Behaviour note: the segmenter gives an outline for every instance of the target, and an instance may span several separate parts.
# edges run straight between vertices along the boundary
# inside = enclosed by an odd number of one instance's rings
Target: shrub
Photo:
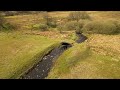
[[[89,20],[79,20],[78,22],[76,21],[71,21],[67,22],[64,26],[64,29],[69,31],[70,30],[76,30],[74,31],[82,33],[82,29],[85,24],[89,22]]]
[[[82,30],[83,32],[90,33],[105,34],[115,34],[117,29],[116,25],[112,22],[106,21],[92,21],[88,23],[82,28]]]
[[[81,20],[83,19],[79,20],[78,25],[76,28],[76,32],[81,33],[82,33],[82,29],[86,23],[90,22],[90,20]]]
[[[48,30],[48,26],[45,24],[36,24],[32,26],[32,29],[37,30],[45,31]]]
[[[46,12],[43,13],[43,18],[45,21],[46,25],[50,26],[48,27],[56,28],[57,25],[56,22],[55,18],[52,17]]]
[[[7,30],[11,30],[15,28],[14,26],[7,22],[5,18],[4,17],[3,12],[0,12],[0,30],[4,31]]]
[[[65,25],[65,30],[69,30],[67,31],[72,30],[76,30],[76,29],[78,25],[79,24],[75,21],[69,21],[71,22],[67,22]]]
[[[116,33],[120,33],[120,21],[114,20],[108,20],[108,21],[113,23],[116,27]]]
[[[39,28],[40,28],[41,31],[44,31],[48,30],[48,26],[45,24],[41,24]]]
[[[81,19],[90,19],[90,17],[87,12],[83,11],[74,11],[76,12],[71,12],[68,17],[68,20],[74,20],[79,21]]]
[[[63,25],[59,25],[58,24],[57,29],[61,34],[64,29]]]
[[[84,20],[80,20],[79,22],[75,21],[71,21],[64,23],[58,24],[57,28],[58,32],[59,30],[61,34],[62,32],[63,31],[68,31],[75,30],[77,32],[83,32],[81,30],[83,27],[88,21]]]
[[[57,27],[57,25],[55,21],[51,21],[53,22],[49,22],[47,25],[50,27],[55,28]]]
[[[9,23],[5,23],[2,25],[2,29],[6,30],[10,30],[15,29],[15,27]]]
[[[120,23],[119,21],[116,25],[117,29],[116,33],[120,33]]]
[[[9,22],[8,24],[7,22],[3,16],[2,16],[0,12],[0,30],[9,30],[14,29],[13,24],[12,26]]]
[[[4,22],[5,22],[4,18],[1,14],[0,12],[0,26],[1,28]]]

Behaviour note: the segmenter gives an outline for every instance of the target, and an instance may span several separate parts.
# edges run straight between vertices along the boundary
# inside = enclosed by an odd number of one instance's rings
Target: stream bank
[[[23,79],[43,79],[48,76],[48,74],[53,64],[58,57],[66,50],[71,47],[72,47],[72,45],[68,43],[64,42],[62,42],[59,47],[55,48],[42,58],[43,59],[39,61],[41,62],[39,62],[33,67],[25,74],[22,76],[20,77]]]
[[[59,47],[57,47],[52,50],[46,55],[42,58],[43,59],[39,61],[41,62],[39,62],[26,73],[22,76],[20,77],[23,79],[43,79],[48,76],[48,72],[49,74],[51,67],[52,69],[53,64],[62,53],[69,48],[73,46],[72,45],[68,43],[64,42],[62,42]],[[76,34],[78,38],[78,40],[76,40],[76,43],[80,43],[84,42],[87,38],[87,37],[80,33],[76,33]]]

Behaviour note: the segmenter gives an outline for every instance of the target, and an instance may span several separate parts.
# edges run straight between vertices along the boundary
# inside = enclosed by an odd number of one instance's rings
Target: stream
[[[88,39],[86,36],[81,33],[77,33],[76,31],[76,34],[78,38],[79,39],[75,41],[78,43],[81,43],[85,41],[87,39]]]
[[[54,49],[49,53],[42,58],[42,60],[40,60],[40,62],[32,68],[24,75],[20,78],[25,79],[43,79],[48,76],[48,74],[53,64],[54,61],[55,63],[55,59],[56,61],[58,57],[67,49],[71,47],[72,47],[72,45],[68,43],[62,42],[60,46]]]
[[[55,48],[52,50],[46,55],[42,58],[43,59],[39,61],[41,62],[39,62],[26,73],[22,76],[20,77],[23,79],[43,79],[48,76],[48,72],[49,74],[51,67],[52,69],[53,64],[62,53],[69,48],[73,46],[72,45],[68,43],[64,42],[62,42],[60,46],[56,48]],[[76,35],[77,35],[79,39],[75,41],[77,42],[75,43],[80,43],[84,42],[87,38],[87,37],[80,33],[76,33]]]

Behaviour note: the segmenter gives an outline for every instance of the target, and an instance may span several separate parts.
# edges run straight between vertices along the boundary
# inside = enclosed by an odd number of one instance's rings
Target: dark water
[[[40,62],[29,70],[26,74],[21,77],[23,79],[43,79],[48,76],[48,72],[49,73],[54,61],[67,49],[70,47],[72,47],[72,45],[68,43],[62,42],[60,47],[58,47],[54,49],[48,54],[43,57],[41,61],[40,59]],[[76,33],[77,37],[78,35],[78,40],[76,40],[77,43],[81,43],[85,41],[87,38],[87,37],[80,33]]]
[[[76,40],[77,43],[81,43],[85,41],[87,38],[87,37],[80,33],[76,33],[77,37],[78,35],[78,40]]]
[[[47,55],[45,55],[39,63],[30,70],[24,75],[20,78],[24,79],[43,79],[48,76],[48,74],[52,66],[54,61],[67,49],[72,46],[73,45],[71,45],[67,43],[63,43],[65,42],[61,43],[61,46],[54,49]]]

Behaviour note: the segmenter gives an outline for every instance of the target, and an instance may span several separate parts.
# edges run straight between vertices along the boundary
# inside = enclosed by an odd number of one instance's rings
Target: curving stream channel
[[[88,39],[86,36],[81,33],[77,33],[76,31],[76,34],[78,38],[79,39],[75,41],[78,43],[81,43],[85,41],[87,39]]]
[[[48,76],[48,74],[53,64],[54,61],[55,63],[55,59],[56,61],[58,57],[66,50],[71,47],[72,47],[72,45],[68,43],[64,42],[62,42],[60,46],[56,48],[55,48],[42,58],[43,59],[39,61],[41,62],[36,63],[38,64],[33,67],[26,73],[22,76],[21,75],[21,79],[43,79]],[[81,43],[87,39],[87,37],[80,33],[76,33],[76,34],[79,38],[80,39],[76,40],[77,43]]]
[[[68,43],[62,42],[60,46],[54,49],[49,53],[43,57],[41,61],[27,72],[25,75],[21,76],[22,79],[43,79],[48,76],[48,74],[52,66],[54,61],[67,49],[70,47],[72,47],[72,45]]]

